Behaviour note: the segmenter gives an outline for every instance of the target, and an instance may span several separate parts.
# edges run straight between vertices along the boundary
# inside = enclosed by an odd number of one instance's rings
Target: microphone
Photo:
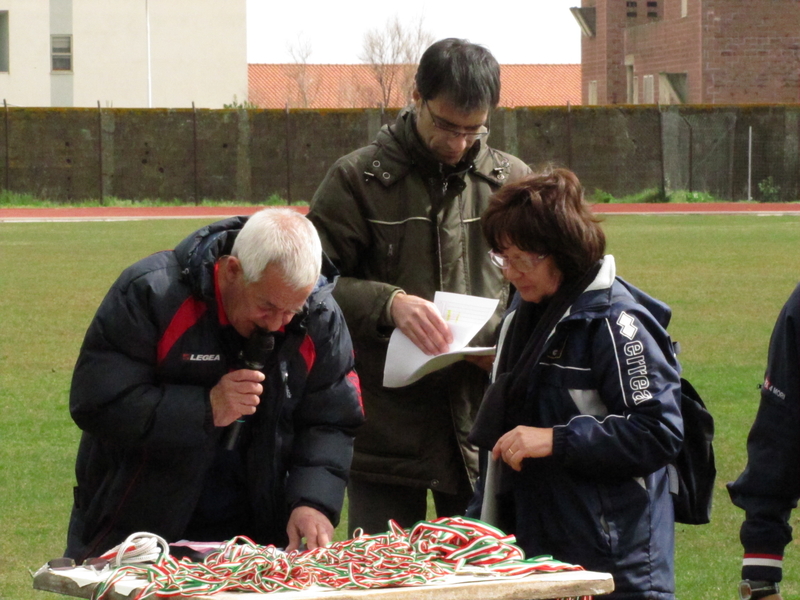
[[[271,332],[261,328],[257,327],[253,332],[246,342],[240,356],[243,368],[254,370],[261,370],[265,367],[267,355],[274,349],[275,339]],[[236,447],[245,417],[241,417],[229,425],[227,435],[224,445],[225,450],[232,450]]]

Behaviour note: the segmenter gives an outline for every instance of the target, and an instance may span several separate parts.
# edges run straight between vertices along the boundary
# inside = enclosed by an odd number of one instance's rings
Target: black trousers
[[[352,475],[348,487],[348,531],[351,538],[356,528],[362,529],[365,534],[378,534],[389,530],[388,522],[391,518],[404,528],[410,528],[419,521],[425,520],[427,516],[427,488],[385,484],[366,480]],[[473,490],[465,472],[459,481],[457,494],[449,494],[434,490],[432,492],[437,517],[464,515],[468,504],[473,495]]]

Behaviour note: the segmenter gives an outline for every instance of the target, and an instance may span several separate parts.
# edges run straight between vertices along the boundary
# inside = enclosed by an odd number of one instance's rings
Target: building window
[[[52,71],[72,71],[72,36],[68,35],[51,35],[51,57]]]
[[[681,17],[683,18],[687,16],[688,14],[688,0],[681,0]]]
[[[581,28],[583,34],[591,38],[596,36],[596,7],[574,7],[569,9]]]
[[[643,104],[655,104],[655,98],[654,75],[646,75],[642,77],[643,83]]]
[[[688,100],[688,74],[684,72],[682,73],[660,73],[659,80],[659,102],[662,104],[685,104]]]
[[[647,1],[647,18],[658,18],[658,1]]]
[[[627,11],[626,16],[629,18],[637,18],[637,1],[627,1],[626,3]]]
[[[9,72],[9,29],[8,24],[9,22],[8,11],[0,11],[0,72]]]

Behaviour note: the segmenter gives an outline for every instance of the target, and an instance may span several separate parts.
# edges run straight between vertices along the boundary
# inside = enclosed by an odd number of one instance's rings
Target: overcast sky
[[[580,5],[580,0],[510,0],[490,1],[406,0],[399,2],[380,0],[309,0],[301,1],[247,0],[247,63],[293,63],[289,47],[299,48],[304,43],[310,47],[309,63],[359,64],[364,34],[371,29],[383,30],[388,20],[398,16],[403,23],[412,23],[422,17],[424,28],[436,39],[451,37],[465,38],[488,47],[501,64],[580,63],[580,29],[568,8]]]

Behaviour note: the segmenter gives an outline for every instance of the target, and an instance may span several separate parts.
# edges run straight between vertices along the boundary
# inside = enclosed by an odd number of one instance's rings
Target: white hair
[[[275,265],[281,270],[287,284],[296,289],[302,289],[315,283],[320,275],[322,259],[322,248],[318,233],[311,222],[295,210],[284,208],[266,208],[252,215],[247,221],[237,236],[230,255],[238,258],[242,267],[245,281],[251,283],[258,281],[267,265]]]

